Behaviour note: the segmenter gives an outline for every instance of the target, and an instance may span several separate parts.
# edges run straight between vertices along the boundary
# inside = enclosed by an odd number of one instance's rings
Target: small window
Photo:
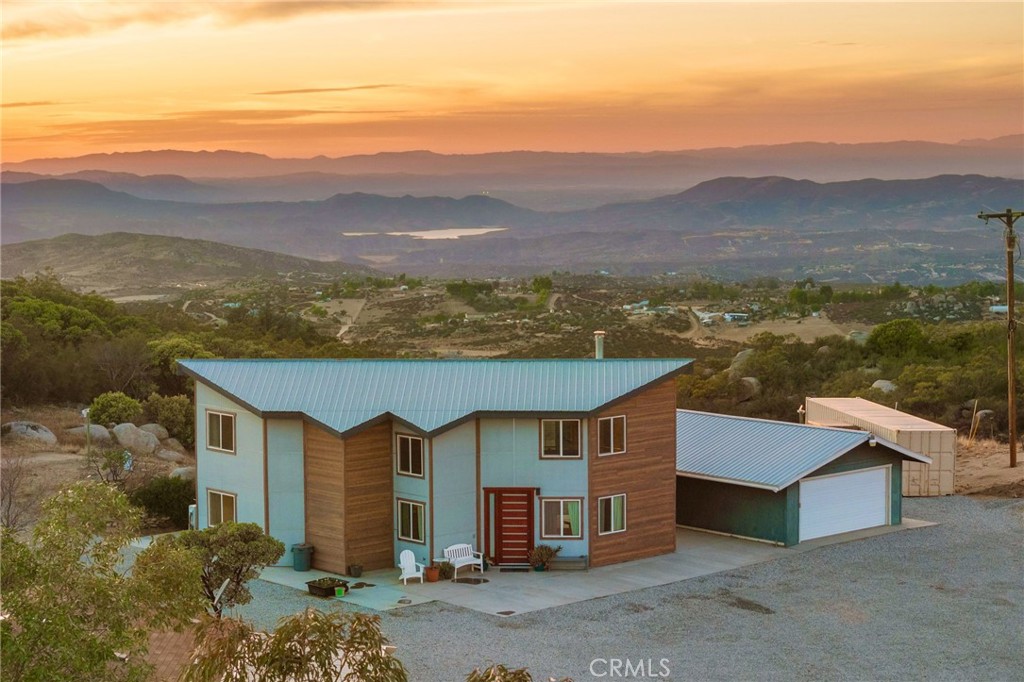
[[[398,539],[419,543],[425,543],[425,504],[404,500],[398,500]]]
[[[598,498],[598,533],[601,535],[621,532],[626,530],[626,494]]]
[[[208,420],[207,429],[207,449],[235,453],[235,418],[233,414],[208,411],[207,416]]]
[[[420,477],[424,477],[423,439],[415,436],[400,434],[397,437],[397,470],[399,474]]]
[[[598,428],[598,454],[603,455],[624,453],[626,449],[626,416],[620,416],[608,417],[599,419]]]
[[[582,521],[581,517],[582,499],[543,499],[542,504],[542,538],[582,538]]]
[[[236,495],[218,491],[208,490],[208,510],[209,526],[215,526],[227,522],[236,522]]]
[[[541,457],[548,458],[556,458],[560,457],[577,458],[581,457],[581,433],[580,420],[541,420],[542,428],[542,446]]]

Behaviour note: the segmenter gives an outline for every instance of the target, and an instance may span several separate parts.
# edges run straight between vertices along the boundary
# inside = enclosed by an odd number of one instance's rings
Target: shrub
[[[120,392],[108,392],[100,395],[95,398],[89,408],[89,419],[91,423],[103,425],[132,422],[142,415],[142,406],[140,402]]]
[[[166,518],[173,524],[176,529],[185,529],[188,525],[188,506],[196,501],[195,483],[179,478],[165,476],[155,478],[131,493],[131,498],[132,503],[143,508],[151,516]]]
[[[160,424],[166,428],[171,436],[177,439],[184,445],[190,448],[194,446],[194,410],[190,399],[186,395],[164,396],[154,392],[146,400],[143,405],[145,417],[148,421]]]

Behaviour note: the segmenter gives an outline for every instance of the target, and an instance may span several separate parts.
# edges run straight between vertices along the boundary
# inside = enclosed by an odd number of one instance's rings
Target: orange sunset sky
[[[1024,127],[1024,2],[993,3],[473,2],[185,1],[3,1],[2,159],[7,160],[150,149],[235,149],[284,156],[341,155],[415,149],[465,153],[519,149],[570,151],[648,151],[812,140],[854,142],[912,139],[948,142],[1020,133]]]

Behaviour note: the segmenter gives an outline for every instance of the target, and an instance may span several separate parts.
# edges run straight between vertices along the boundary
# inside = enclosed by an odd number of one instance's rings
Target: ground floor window
[[[425,504],[406,500],[398,500],[398,539],[425,544]]]
[[[607,534],[621,532],[626,530],[626,494],[620,494],[598,498],[598,534]]]
[[[236,522],[236,495],[220,491],[208,490],[208,514],[209,526],[215,526],[227,522]]]
[[[564,499],[549,499],[542,499],[542,538],[582,538],[582,521],[581,517],[582,499],[578,498]]]

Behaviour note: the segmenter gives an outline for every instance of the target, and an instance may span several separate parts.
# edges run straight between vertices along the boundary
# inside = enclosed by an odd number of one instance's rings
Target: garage
[[[904,461],[929,463],[929,458],[865,431],[814,426],[677,409],[677,454],[676,519],[679,526],[790,546],[808,540],[902,522],[902,500],[899,484]]]

